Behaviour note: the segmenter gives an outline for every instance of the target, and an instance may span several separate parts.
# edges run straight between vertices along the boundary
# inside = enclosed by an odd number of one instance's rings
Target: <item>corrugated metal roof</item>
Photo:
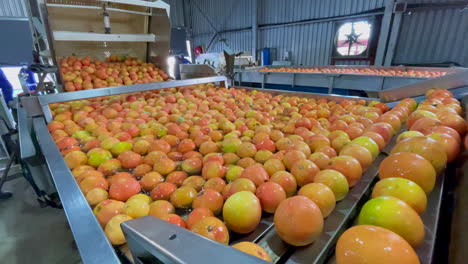
[[[400,63],[418,63],[439,62],[454,61],[464,66],[468,66],[468,51],[467,47],[468,39],[468,32],[467,28],[468,22],[468,11],[457,9],[443,9],[439,10],[434,10],[418,12],[414,12],[404,15],[393,62],[397,64]]]
[[[259,15],[259,24],[269,24],[289,22],[308,19],[323,18],[353,14],[378,8],[381,8],[385,6],[385,0],[314,0],[296,0],[292,1],[278,0],[260,0],[260,10],[262,10]]]
[[[0,17],[28,17],[28,14],[25,1],[23,0],[0,0]]]
[[[219,31],[224,30],[236,29],[250,27],[252,22],[252,2],[249,0],[238,0],[234,1],[220,0],[192,0],[191,3],[192,18],[193,32],[194,35],[213,33],[213,30],[206,18],[206,16]]]

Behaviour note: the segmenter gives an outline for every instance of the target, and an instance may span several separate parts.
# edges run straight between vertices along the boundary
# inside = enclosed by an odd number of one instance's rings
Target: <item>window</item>
[[[366,51],[368,49],[371,37],[372,25],[369,21],[365,20],[358,21],[348,22],[341,24],[338,28],[336,42],[336,49],[337,55],[346,56],[356,56],[363,55]]]

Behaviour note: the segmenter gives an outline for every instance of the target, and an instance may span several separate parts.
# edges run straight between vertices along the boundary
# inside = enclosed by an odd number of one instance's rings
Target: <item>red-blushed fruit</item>
[[[314,152],[316,153],[312,153],[307,159],[313,162],[317,165],[319,169],[323,170],[324,169],[327,167],[330,160],[329,156],[324,153],[320,152]]]
[[[181,165],[182,169],[190,175],[199,174],[202,170],[203,163],[201,159],[199,158],[193,157],[195,158],[189,158],[183,161]]]
[[[212,211],[210,209],[201,207],[202,208],[196,208],[191,211],[187,218],[186,224],[188,229],[191,229],[193,225],[202,219],[208,217],[212,217],[214,216]]]
[[[457,131],[460,136],[462,136],[465,134],[466,130],[465,120],[460,116],[457,114],[449,113],[447,114],[442,114],[438,115],[439,118],[442,126],[446,126],[451,128]]]
[[[129,169],[134,168],[143,163],[143,159],[142,156],[132,151],[126,151],[119,154],[118,158],[121,163],[123,168],[125,168]]]
[[[181,186],[184,181],[188,176],[186,172],[182,171],[173,171],[167,175],[165,181],[171,183],[172,183],[179,187],[180,186]]]
[[[315,153],[320,152],[325,154],[329,157],[331,158],[337,156],[337,154],[335,150],[330,146],[325,146],[318,148],[315,152]]]
[[[252,255],[268,262],[271,262],[271,259],[265,249],[264,249],[260,246],[252,242],[243,241],[245,242],[240,242],[236,244],[232,245],[232,247],[245,253]]]
[[[382,161],[379,167],[379,175],[380,179],[391,178],[404,178],[416,183],[429,195],[435,184],[436,176],[436,172],[434,168],[428,160],[418,154],[406,152],[393,153]]]
[[[169,200],[172,193],[177,189],[176,185],[175,185],[171,183],[163,182],[158,184],[157,184],[151,192],[150,195],[153,200]]]
[[[439,120],[437,119],[425,117],[423,117],[414,122],[414,123],[409,129],[409,130],[414,131],[418,131],[422,133],[427,133],[427,131],[430,131],[432,127],[438,126],[441,124]]]
[[[322,214],[325,219],[332,212],[335,207],[336,201],[335,196],[333,192],[329,187],[324,184],[320,183],[310,183],[305,185],[298,191],[298,195],[306,197],[310,199],[319,207]]]
[[[258,164],[256,164],[248,167],[243,170],[241,174],[240,178],[245,178],[250,180],[254,183],[256,187],[260,186],[263,183],[269,180],[269,176],[265,169],[264,169],[262,165]]]
[[[315,176],[320,170],[317,165],[313,162],[309,160],[305,159],[303,159],[298,161],[293,164],[290,170],[291,174],[296,178],[297,185],[300,186],[313,182]]]
[[[192,208],[207,208],[211,210],[214,214],[218,214],[220,213],[223,206],[224,200],[221,194],[218,192],[212,189],[206,189],[198,193],[192,204]]]
[[[331,159],[327,168],[328,169],[336,170],[337,171],[343,174],[346,178],[348,182],[349,187],[353,186],[358,182],[362,175],[362,168],[358,160],[350,156],[338,156]]]
[[[176,169],[177,166],[175,162],[169,158],[163,157],[154,163],[153,168],[153,170],[161,174],[162,175],[167,175]]]
[[[343,233],[338,240],[336,247],[336,258],[337,264],[352,264],[371,263],[392,264],[396,263],[419,264],[420,262],[416,253],[412,247],[401,237],[395,233],[387,229],[371,225],[359,225],[350,228]]]
[[[139,179],[145,175],[146,174],[152,171],[153,167],[147,164],[139,164],[133,171],[133,175],[138,179]]]
[[[375,132],[364,132],[362,135],[362,136],[367,137],[371,139],[378,145],[379,149],[379,151],[382,151],[386,145],[386,143],[383,137],[379,134]]]
[[[196,189],[198,192],[202,190],[203,187],[206,182],[205,179],[200,176],[189,176],[183,181],[182,185],[185,186],[190,186]]]
[[[323,227],[323,216],[318,206],[310,199],[304,196],[296,196],[287,199],[281,202],[276,211],[274,217],[274,226],[280,238],[287,243],[296,246],[304,246],[314,242],[317,237],[321,234]]]
[[[249,179],[243,178],[239,178],[232,182],[228,191],[226,191],[225,196],[225,200],[233,194],[242,191],[248,191],[254,193],[256,192],[256,187],[254,183]]]
[[[428,137],[433,139],[439,143],[444,149],[447,155],[447,162],[453,162],[456,158],[458,155],[460,151],[460,145],[455,138],[447,134],[437,133],[433,133],[429,135],[428,136]]]
[[[457,131],[452,128],[445,126],[435,126],[437,127],[432,127],[430,131],[429,131],[424,135],[428,135],[432,133],[438,133],[447,134],[451,136],[457,140],[457,142],[461,142],[461,138]]]
[[[85,196],[88,192],[89,191],[95,188],[101,188],[107,190],[109,186],[108,183],[104,177],[100,176],[91,176],[84,178],[79,184],[80,189]]]
[[[121,163],[118,159],[109,159],[100,164],[98,168],[98,171],[102,172],[104,175],[109,176],[115,173],[122,168]]]
[[[119,172],[107,178],[109,185],[114,185],[112,184],[119,182],[123,182],[127,180],[125,179],[133,179],[133,177],[130,173],[124,172]]]
[[[373,125],[367,128],[366,128],[365,132],[374,132],[379,134],[384,138],[385,142],[389,142],[392,136],[395,132],[393,130],[392,126],[387,123],[382,122],[380,123],[376,123]]]
[[[229,232],[226,226],[222,221],[215,217],[210,216],[203,218],[195,223],[190,230],[195,233],[226,245],[230,244],[229,243]]]
[[[281,160],[277,159],[270,159],[266,161],[263,166],[270,177],[275,173],[279,171],[283,171],[286,169],[284,165]]]
[[[278,171],[271,176],[270,181],[273,182],[277,183],[282,186],[286,193],[287,197],[291,197],[292,196],[296,193],[297,187],[297,182],[294,176],[288,172],[286,171]]]
[[[226,183],[223,179],[216,177],[214,178],[212,178],[206,181],[203,188],[206,189],[212,189],[219,192],[223,192],[224,188],[226,187]]]
[[[170,198],[170,202],[177,208],[190,208],[195,198],[196,198],[197,192],[193,187],[187,186],[182,186],[174,191],[171,195]]]
[[[125,201],[132,196],[139,193],[141,191],[141,187],[138,181],[132,178],[128,178],[123,181],[114,183],[110,186],[109,193],[109,198],[121,201]]]
[[[163,220],[176,225],[182,228],[186,228],[186,224],[184,220],[178,215],[174,214],[167,214],[160,217]]]
[[[93,212],[101,226],[104,227],[110,219],[116,215],[121,214],[123,213],[123,209],[125,205],[123,202],[109,199],[101,202],[93,209]]]
[[[174,206],[169,202],[165,200],[158,200],[153,202],[149,204],[150,209],[148,214],[154,217],[160,218],[165,215],[170,214],[174,214],[175,210]]]
[[[303,159],[306,159],[306,155],[302,152],[297,150],[291,150],[286,152],[282,160],[286,168],[290,170],[292,167],[293,163]]]
[[[350,156],[358,160],[364,172],[372,163],[373,159],[371,152],[366,148],[360,145],[359,145],[351,143],[350,144],[345,146],[340,152],[339,155],[342,156]]]
[[[223,207],[223,218],[226,223],[227,227],[232,231],[237,233],[244,234],[252,232],[258,225],[261,219],[262,207],[261,209],[260,201],[253,193],[246,191],[242,191],[234,194],[227,199]]]
[[[155,188],[157,184],[161,183],[165,180],[164,179],[158,172],[152,171],[153,172],[146,173],[140,180],[140,184],[145,191],[148,192],[149,192]]]
[[[222,163],[218,161],[208,161],[203,165],[202,172],[202,177],[208,180],[216,177],[221,178],[225,177],[226,169]]]
[[[263,210],[268,213],[275,213],[276,209],[281,202],[286,199],[286,194],[283,188],[278,183],[272,182],[265,182],[258,187],[255,193],[259,199]]]

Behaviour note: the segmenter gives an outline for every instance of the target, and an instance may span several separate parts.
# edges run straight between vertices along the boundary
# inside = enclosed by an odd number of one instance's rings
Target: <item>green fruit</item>
[[[378,197],[368,201],[362,208],[358,218],[358,225],[372,225],[382,227],[394,232],[404,238],[409,244],[415,248],[423,242],[425,233],[424,229],[424,225],[419,215],[408,205],[399,199],[393,197],[386,196],[382,197]]]
[[[232,137],[233,138],[225,138],[222,143],[222,151],[225,153],[236,153],[238,147],[242,142],[240,139]]]
[[[378,155],[380,152],[378,144],[373,140],[371,138],[363,136],[356,138],[350,142],[353,144],[355,144],[360,145],[366,148],[371,152],[373,159],[375,159]]]
[[[85,139],[83,138],[89,137],[91,136],[89,132],[82,130],[75,132],[73,135],[74,138],[81,139]]]
[[[372,198],[383,196],[389,196],[397,198],[403,201],[413,208],[416,212],[420,214],[424,212],[426,208],[427,203],[427,199],[426,194],[420,186],[413,182],[407,179],[403,178],[386,178],[379,181],[375,186],[372,193]]]
[[[126,151],[130,150],[133,148],[133,144],[132,143],[123,141],[124,142],[119,142],[114,144],[111,149],[111,153],[115,156],[117,156],[122,153]]]
[[[223,207],[223,218],[226,223],[226,226],[232,231],[237,233],[244,234],[251,232],[256,228],[259,223],[261,219],[262,210],[259,199],[252,192],[246,191],[240,191],[230,196],[226,201]]]
[[[241,174],[244,169],[243,168],[239,166],[233,165],[234,166],[230,166],[227,171],[226,176],[225,176],[227,180],[231,182],[239,178]]]
[[[321,171],[315,175],[314,179],[314,183],[320,183],[324,184],[330,188],[333,192],[337,201],[339,201],[345,198],[349,190],[349,187],[348,182],[345,176],[339,172],[334,170],[328,169]]]
[[[92,166],[97,168],[100,164],[107,160],[112,158],[112,154],[108,151],[100,148],[94,148],[87,153],[88,159],[88,164]]]

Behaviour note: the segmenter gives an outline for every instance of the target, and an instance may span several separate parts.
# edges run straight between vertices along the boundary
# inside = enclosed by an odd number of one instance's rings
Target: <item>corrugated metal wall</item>
[[[265,29],[260,31],[259,38],[259,47],[266,47],[276,49],[276,60],[282,60],[286,51],[291,52],[291,61],[296,65],[327,65],[330,63],[331,55],[331,49],[333,45],[334,27],[334,22],[322,22],[324,23],[305,24],[285,27]]]
[[[383,7],[385,0],[315,0],[296,0],[292,1],[284,0],[259,0],[260,8],[261,12],[259,12],[259,24],[265,24],[287,22],[317,18],[324,18],[348,15]]]
[[[384,7],[385,0],[330,0],[326,1],[318,0],[258,0],[258,23],[261,27],[258,32],[258,48],[261,49],[266,47],[274,49],[276,57],[272,59],[281,60],[286,51],[290,51],[293,64],[312,65],[329,65],[331,58],[331,50],[334,33],[334,22],[323,22],[270,28],[275,24],[322,18],[328,18],[359,13]],[[216,27],[218,31],[223,31],[237,29],[245,29],[251,27],[253,13],[252,8],[252,2],[247,0],[236,1],[218,0],[192,0],[191,4],[194,45],[200,45],[206,48],[214,31],[209,22],[200,11],[200,8]],[[245,51],[251,51],[252,43],[251,39],[252,33],[250,29],[241,31],[223,33],[215,41],[208,52],[221,52],[227,45],[219,40],[225,40],[228,46],[236,52]]]
[[[376,9],[381,9],[386,5],[384,0],[258,0],[258,23],[260,27],[258,33],[258,50],[266,47],[274,49],[275,59],[282,59],[286,50],[290,52],[293,64],[312,65],[329,65],[331,60],[331,51],[334,33],[334,22],[325,22],[273,27],[276,24],[322,18],[350,15]],[[454,61],[464,66],[468,66],[468,50],[466,46],[468,42],[468,10],[461,11],[457,9],[438,9],[432,10],[419,11],[404,15],[393,63],[416,63]],[[194,45],[200,45],[206,48],[214,32],[208,21],[200,11],[201,9],[218,31],[245,29],[240,31],[222,33],[215,41],[208,52],[221,52],[227,45],[235,51],[251,51],[251,44],[252,33],[250,29],[252,20],[252,2],[247,0],[234,1],[222,0],[190,0],[191,6],[186,6],[192,13],[192,20]],[[408,4],[433,3],[456,3],[460,0],[407,0]],[[366,65],[368,61],[353,62],[340,60],[339,64]]]
[[[28,17],[26,6],[24,0],[0,0],[0,17],[16,17],[14,18],[22,17],[20,18]]]
[[[452,9],[441,9],[439,10],[434,10],[415,12],[408,14],[404,14],[395,55],[393,63],[428,63],[452,61],[468,67],[468,10]]]

